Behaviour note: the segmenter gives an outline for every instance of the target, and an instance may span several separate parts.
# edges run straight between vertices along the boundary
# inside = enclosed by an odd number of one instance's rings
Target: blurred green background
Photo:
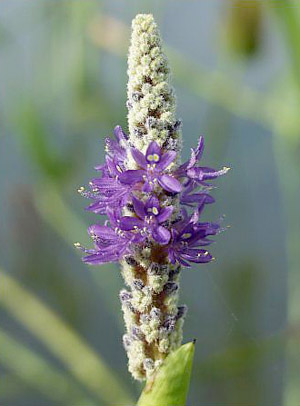
[[[133,405],[141,389],[128,374],[121,339],[124,330],[118,297],[122,282],[118,266],[114,265],[90,268],[82,264],[72,242],[88,243],[86,227],[97,219],[83,210],[87,203],[75,191],[94,175],[93,166],[103,161],[104,139],[118,123],[126,128],[126,54],[129,43],[129,24],[137,12],[152,12],[159,24],[173,74],[173,82],[178,98],[178,116],[183,120],[184,158],[202,133],[206,140],[205,164],[218,167],[226,165],[232,168],[228,175],[217,182],[219,187],[214,193],[218,203],[208,209],[205,216],[214,219],[226,213],[225,223],[231,227],[212,248],[217,260],[212,264],[185,270],[182,275],[181,300],[190,307],[185,325],[185,342],[197,338],[196,356],[188,405],[241,406],[300,406],[300,215],[300,2],[291,0],[258,1],[228,0],[179,1],[113,0],[26,1],[2,0],[0,6],[0,175],[1,182],[0,275],[0,406],[56,406]]]

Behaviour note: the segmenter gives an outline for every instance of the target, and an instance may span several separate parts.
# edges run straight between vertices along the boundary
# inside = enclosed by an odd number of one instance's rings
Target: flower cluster
[[[101,176],[90,181],[90,191],[80,189],[81,194],[94,201],[87,209],[98,214],[106,214],[108,218],[104,225],[96,224],[90,227],[88,231],[92,238],[95,245],[94,249],[87,250],[81,247],[88,255],[83,258],[84,262],[95,265],[104,263],[121,261],[125,256],[134,254],[138,248],[152,244],[160,245],[162,252],[166,253],[172,264],[180,264],[188,268],[191,263],[206,263],[212,260],[211,254],[204,248],[212,242],[208,237],[217,234],[220,230],[219,223],[199,222],[200,215],[206,205],[215,201],[208,192],[212,186],[206,182],[226,173],[228,168],[217,171],[211,168],[198,166],[203,150],[203,137],[200,138],[197,148],[192,150],[190,160],[173,170],[169,169],[176,158],[176,151],[164,151],[154,140],[149,144],[144,154],[134,147],[130,147],[127,136],[119,125],[114,130],[116,140],[106,139],[106,164],[95,168],[101,172]],[[126,164],[128,153],[134,160],[138,169],[126,169]],[[169,203],[170,197],[179,196],[181,206],[180,210]],[[190,207],[193,212],[189,215],[184,206]],[[129,211],[131,215],[123,215]],[[171,217],[176,210],[176,216]]]
[[[166,58],[162,51],[160,36],[152,15],[139,15],[133,20],[131,43],[128,60],[128,136],[119,125],[114,130],[115,139],[106,139],[106,155],[104,164],[95,168],[100,175],[91,180],[89,189],[80,188],[80,193],[92,200],[87,210],[107,217],[105,221],[91,226],[88,231],[94,243],[93,249],[85,249],[79,244],[75,244],[87,254],[82,260],[88,264],[96,265],[112,262],[120,262],[126,288],[119,293],[126,327],[123,343],[129,359],[129,369],[135,379],[145,380],[155,372],[167,355],[181,345],[183,321],[187,310],[185,305],[178,305],[179,291],[179,279],[182,266],[189,267],[193,263],[209,263],[213,258],[206,248],[212,242],[210,238],[220,232],[220,224],[201,221],[201,214],[206,205],[215,202],[210,193],[211,188],[210,181],[227,172],[227,167],[219,171],[199,165],[205,143],[202,136],[187,162],[180,166],[181,140],[181,122],[175,118],[176,105],[174,92],[169,83],[169,70]]]

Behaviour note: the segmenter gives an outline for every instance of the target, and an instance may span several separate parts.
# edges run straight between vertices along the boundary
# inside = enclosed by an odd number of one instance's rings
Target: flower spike
[[[197,147],[191,150],[191,158],[180,166],[181,140],[181,122],[175,118],[176,105],[174,92],[169,83],[169,69],[165,55],[162,51],[160,35],[152,15],[140,14],[133,20],[131,43],[128,59],[128,136],[119,125],[114,128],[114,139],[107,138],[105,146],[106,155],[104,164],[97,166],[98,176],[92,179],[88,189],[80,188],[79,193],[93,201],[86,209],[100,216],[105,215],[106,221],[89,226],[88,232],[94,243],[93,249],[85,249],[78,242],[74,245],[86,254],[82,260],[89,265],[99,265],[110,262],[120,262],[123,276],[127,289],[120,292],[120,299],[126,326],[126,333],[123,337],[124,347],[128,355],[129,370],[135,379],[144,380],[152,376],[162,364],[167,355],[178,348],[182,341],[182,328],[187,307],[178,304],[179,292],[179,279],[182,267],[189,267],[193,264],[206,264],[214,259],[206,249],[213,241],[209,239],[222,231],[219,223],[201,222],[201,215],[207,204],[212,204],[215,200],[210,194],[212,186],[206,182],[225,174],[228,169],[216,170],[198,165],[204,150],[204,137],[200,137]]]

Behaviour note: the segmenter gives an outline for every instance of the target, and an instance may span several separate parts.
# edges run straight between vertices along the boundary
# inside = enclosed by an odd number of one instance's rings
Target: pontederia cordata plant
[[[82,195],[93,200],[87,210],[109,218],[102,223],[97,223],[89,227],[88,231],[94,242],[94,249],[85,249],[79,244],[75,244],[87,254],[83,259],[86,264],[99,265],[110,262],[120,262],[126,287],[120,294],[126,329],[123,340],[129,361],[129,370],[136,380],[147,380],[160,367],[167,355],[179,347],[182,341],[182,327],[187,308],[178,304],[179,278],[182,267],[190,267],[191,263],[201,264],[211,262],[212,256],[206,247],[211,243],[209,236],[214,236],[221,231],[219,222],[201,222],[201,215],[206,205],[214,202],[209,181],[227,172],[228,168],[217,170],[199,165],[204,147],[204,139],[200,137],[197,147],[191,151],[191,158],[181,165],[180,158],[182,141],[181,132],[181,122],[175,117],[176,103],[174,92],[169,83],[169,69],[166,57],[162,51],[160,36],[152,15],[139,15],[133,20],[131,43],[128,60],[128,136],[119,125],[114,130],[115,139],[106,139],[106,163],[95,168],[101,174],[90,181],[90,190],[80,189]]]

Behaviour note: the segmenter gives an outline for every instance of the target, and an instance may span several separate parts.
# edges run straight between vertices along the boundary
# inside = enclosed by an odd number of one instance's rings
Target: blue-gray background
[[[0,70],[1,148],[0,152],[1,206],[0,219],[1,285],[5,285],[5,273],[9,274],[28,291],[57,313],[66,325],[71,326],[116,374],[133,397],[137,398],[141,387],[132,381],[127,371],[125,354],[121,342],[123,330],[118,294],[122,284],[118,266],[114,265],[90,269],[83,265],[71,242],[86,242],[85,227],[96,219],[83,211],[86,203],[75,191],[94,176],[93,166],[103,161],[104,139],[118,123],[126,128],[126,52],[129,42],[129,25],[136,13],[152,12],[159,25],[173,74],[172,78],[178,101],[178,117],[183,120],[184,159],[201,134],[205,135],[206,147],[204,163],[214,167],[230,166],[233,170],[217,181],[216,204],[207,210],[205,218],[215,219],[225,213],[225,225],[231,225],[212,248],[216,261],[211,264],[183,270],[180,299],[189,306],[183,341],[198,339],[188,405],[300,406],[299,317],[297,295],[297,260],[299,241],[299,218],[296,201],[299,196],[299,105],[300,87],[298,82],[300,23],[299,3],[230,0],[177,1],[108,0],[98,1],[9,1],[0,3]],[[51,395],[56,389],[50,378],[41,386],[38,369],[33,371],[28,360],[28,370],[9,348],[6,337],[12,337],[23,351],[27,347],[67,377],[73,373],[22,320],[14,314],[4,300],[0,315],[0,331],[6,332],[1,341],[1,354],[0,404],[7,406],[74,406],[72,388],[67,386],[60,399]],[[13,300],[21,309],[23,304],[17,295]],[[41,320],[40,329],[53,329]],[[109,404],[100,397],[99,404]]]

